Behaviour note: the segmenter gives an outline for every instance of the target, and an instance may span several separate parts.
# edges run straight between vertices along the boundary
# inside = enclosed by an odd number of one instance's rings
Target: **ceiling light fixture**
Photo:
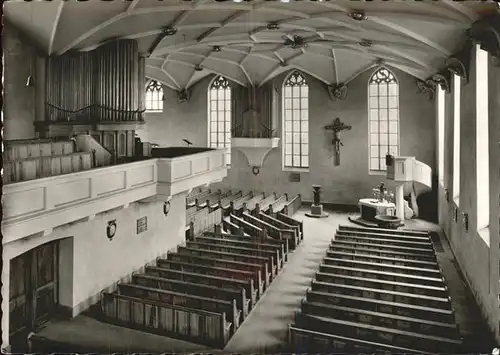
[[[175,29],[177,28],[167,27],[163,29],[162,32],[165,36],[171,36],[176,34],[177,33],[177,29]]]
[[[204,68],[200,65],[198,64],[194,67],[195,71],[202,71],[203,69]]]
[[[349,13],[348,12],[348,16],[357,21],[360,21],[368,19],[363,10],[354,10]]]
[[[213,52],[219,52],[221,51],[221,47],[217,45],[215,46],[213,46]]]
[[[278,24],[276,23],[270,23],[267,25],[267,29],[270,30],[276,30],[280,28]]]

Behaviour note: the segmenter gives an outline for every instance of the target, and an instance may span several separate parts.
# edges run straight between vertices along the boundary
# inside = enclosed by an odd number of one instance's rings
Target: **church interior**
[[[489,353],[500,344],[500,7],[496,1],[200,0],[53,1],[5,1],[3,14],[2,217],[2,352],[75,353],[419,353]]]

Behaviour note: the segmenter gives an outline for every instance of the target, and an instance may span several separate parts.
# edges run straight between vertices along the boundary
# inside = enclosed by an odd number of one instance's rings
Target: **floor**
[[[287,334],[288,325],[293,322],[295,312],[299,310],[301,299],[305,297],[305,293],[313,278],[338,225],[349,224],[348,217],[356,214],[331,213],[329,217],[321,219],[314,219],[304,216],[308,209],[302,209],[294,217],[304,221],[304,241],[290,256],[289,260],[255,308],[223,350],[209,349],[203,346],[160,336],[102,323],[90,317],[81,315],[71,320],[50,322],[38,332],[37,338],[50,340],[50,347],[46,347],[49,342],[37,340],[34,344],[33,351],[84,352],[146,352],[150,353],[179,352],[209,352],[268,353],[286,352]],[[456,267],[449,245],[437,226],[420,220],[409,220],[406,228],[437,231],[437,243],[443,248],[437,247],[439,260],[446,278],[461,331],[463,332],[466,348],[474,349],[488,352],[492,349],[486,326],[480,316],[479,310]]]

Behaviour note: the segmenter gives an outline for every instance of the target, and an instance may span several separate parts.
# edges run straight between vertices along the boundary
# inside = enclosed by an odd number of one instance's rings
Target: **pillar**
[[[46,59],[43,57],[36,56],[35,77],[35,121],[45,121],[45,117],[46,85]]]
[[[396,187],[395,201],[396,199],[396,216],[402,221],[404,221],[404,206],[405,208],[404,199],[404,184],[401,184]]]

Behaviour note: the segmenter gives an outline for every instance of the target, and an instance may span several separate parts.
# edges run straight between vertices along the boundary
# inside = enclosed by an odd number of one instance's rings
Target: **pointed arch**
[[[305,75],[298,70],[292,70],[284,79],[282,90],[282,167],[284,171],[297,170],[307,171],[309,168],[309,87]]]
[[[163,102],[164,96],[163,89],[163,85],[159,82],[151,78],[147,83],[145,90],[145,104],[146,112],[163,112]]]
[[[396,156],[400,154],[399,113],[399,84],[397,78],[391,70],[384,66],[380,66],[375,69],[368,82],[368,109],[369,153],[369,173],[384,173],[386,170],[386,163],[385,158],[388,153]]]
[[[230,166],[231,158],[231,131],[232,109],[232,93],[230,81],[221,75],[215,75],[208,87],[208,107],[207,111],[208,127],[207,137],[208,146],[214,148],[226,148],[226,164]]]

